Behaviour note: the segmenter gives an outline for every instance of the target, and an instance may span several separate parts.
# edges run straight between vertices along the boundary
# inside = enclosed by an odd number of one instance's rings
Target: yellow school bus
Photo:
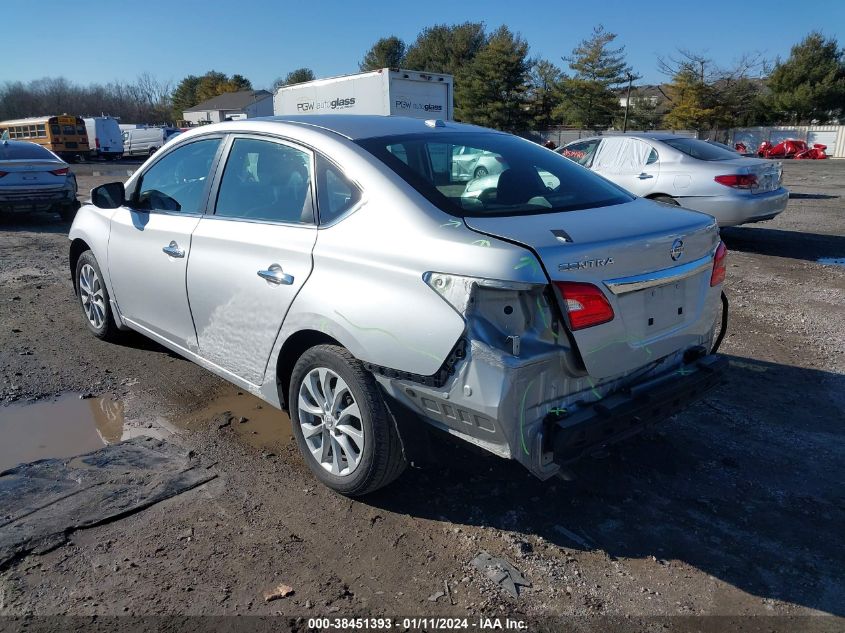
[[[4,121],[0,122],[0,136],[13,140],[23,140],[36,143],[52,151],[66,160],[74,161],[79,156],[86,158],[89,154],[88,138],[84,121],[80,116],[65,115],[60,116],[40,117]]]

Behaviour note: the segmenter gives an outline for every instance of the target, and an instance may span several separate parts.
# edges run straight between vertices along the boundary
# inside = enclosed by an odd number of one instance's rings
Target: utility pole
[[[631,72],[627,72],[628,83],[625,109],[623,127],[623,133],[626,133],[627,131],[628,118],[630,105],[631,91],[633,76]]]

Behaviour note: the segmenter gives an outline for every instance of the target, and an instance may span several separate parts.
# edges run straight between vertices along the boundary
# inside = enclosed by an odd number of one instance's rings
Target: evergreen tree
[[[483,23],[466,22],[458,25],[437,25],[423,29],[407,50],[404,61],[404,67],[413,70],[451,74],[457,76],[463,68],[471,62],[487,41]]]
[[[826,122],[840,116],[845,108],[845,51],[841,50],[835,38],[826,39],[820,32],[812,32],[801,42],[792,48],[789,57],[785,62],[777,63],[769,79],[773,105],[794,123]]]
[[[197,90],[200,80],[199,76],[190,75],[182,79],[173,92],[171,97],[173,112],[174,119],[182,119],[183,111],[199,103],[197,95]]]
[[[512,132],[521,132],[529,127],[530,114],[527,107],[526,94],[531,63],[528,59],[528,43],[518,35],[513,34],[506,26],[501,26],[489,36],[487,44],[475,55],[474,59],[459,72],[455,89],[456,103],[456,118],[463,121]]]
[[[558,115],[564,117],[567,123],[588,129],[602,129],[610,126],[614,118],[620,111],[619,97],[615,90],[625,82],[632,70],[626,63],[624,55],[624,47],[610,48],[617,35],[604,30],[603,25],[593,28],[593,35],[573,50],[571,57],[565,58],[574,74],[565,80],[563,86],[564,99],[557,111]]]
[[[242,75],[235,74],[230,78],[224,73],[212,70],[199,77],[192,75],[185,77],[177,86],[172,94],[173,117],[178,120],[182,118],[184,110],[221,94],[252,89],[251,82]]]
[[[562,83],[565,77],[561,69],[548,60],[536,60],[531,68],[527,96],[531,116],[534,129],[540,130],[547,129],[560,123],[560,119],[554,114],[560,102],[561,97]]]
[[[405,57],[406,45],[401,39],[395,36],[391,36],[378,40],[365,55],[359,66],[360,71],[366,71],[375,70],[383,68],[398,68],[402,67]]]
[[[280,77],[274,81],[272,87],[274,92],[279,87],[312,81],[316,78],[314,73],[310,68],[304,67],[293,70],[288,73],[284,78]]]

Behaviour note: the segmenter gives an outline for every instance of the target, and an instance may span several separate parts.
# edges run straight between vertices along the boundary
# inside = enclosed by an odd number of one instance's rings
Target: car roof
[[[323,129],[340,135],[352,140],[420,133],[465,132],[496,132],[487,128],[432,118],[427,120],[409,117],[371,115],[337,114],[335,115],[308,115],[278,116],[257,118],[231,123],[263,122],[273,122],[293,124]],[[426,122],[437,121],[436,126]]]
[[[567,143],[567,145],[578,142],[596,139],[601,139],[620,136],[653,140],[662,141],[677,139],[697,140],[691,137],[678,135],[677,134],[662,132],[643,132],[639,133],[609,134],[597,136],[586,137]]]

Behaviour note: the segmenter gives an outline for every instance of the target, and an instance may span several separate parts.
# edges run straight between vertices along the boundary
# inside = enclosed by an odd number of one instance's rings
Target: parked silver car
[[[507,168],[503,157],[492,152],[482,151],[475,148],[463,146],[453,146],[452,151],[452,177],[454,181],[461,182],[485,177],[489,175],[497,175]]]
[[[69,165],[52,152],[37,144],[25,141],[4,140],[0,142],[0,211],[19,212],[46,211],[57,211],[63,220],[68,221],[72,219],[79,205],[77,201],[77,184],[75,176],[69,169]]]
[[[556,151],[594,171],[636,195],[703,212],[715,217],[721,227],[771,219],[786,209],[789,193],[782,185],[782,165],[775,161],[742,157],[736,152],[705,141],[672,135],[656,133],[594,137],[573,142]]]
[[[135,329],[275,406],[289,410],[295,437],[311,470],[323,483],[344,494],[360,495],[390,483],[409,462],[425,461],[428,436],[436,429],[522,464],[539,478],[550,478],[570,463],[675,412],[716,385],[723,360],[713,355],[724,331],[721,287],[725,272],[725,249],[711,217],[642,200],[530,141],[475,126],[395,117],[326,115],[248,120],[211,125],[187,132],[152,157],[126,182],[98,186],[70,229],[70,269],[86,324],[97,337],[113,340],[121,329]],[[468,198],[449,161],[455,145],[501,155],[510,167],[497,177],[494,194]]]

